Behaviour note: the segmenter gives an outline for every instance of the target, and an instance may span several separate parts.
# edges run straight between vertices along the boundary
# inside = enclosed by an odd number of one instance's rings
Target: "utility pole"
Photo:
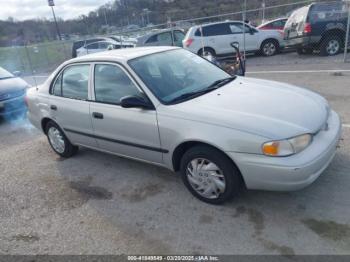
[[[54,5],[54,0],[48,0],[48,5],[51,7],[52,11],[55,24],[57,33],[58,35],[58,39],[61,41],[62,40],[61,35],[57,21],[56,16],[54,10],[55,3]]]
[[[265,0],[262,0],[262,23],[266,22],[265,21],[265,11],[266,5]]]
[[[347,23],[346,36],[344,48],[344,64],[347,60],[348,46],[349,41],[350,27],[350,1],[347,1],[347,5],[348,17]]]

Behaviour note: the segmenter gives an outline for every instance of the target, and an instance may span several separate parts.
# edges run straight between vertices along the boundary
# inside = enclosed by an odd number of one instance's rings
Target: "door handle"
[[[94,112],[93,111],[92,115],[94,118],[99,119],[103,119],[104,117],[102,113]]]
[[[52,105],[51,104],[50,109],[56,111],[57,110],[57,106],[56,105]]]

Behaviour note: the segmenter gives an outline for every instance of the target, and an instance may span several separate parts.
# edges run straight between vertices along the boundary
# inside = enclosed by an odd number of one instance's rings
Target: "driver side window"
[[[126,96],[143,96],[143,94],[135,85],[131,80],[127,74],[117,65],[103,64],[99,64],[95,66],[94,77],[95,101],[103,103],[119,105],[122,98]]]

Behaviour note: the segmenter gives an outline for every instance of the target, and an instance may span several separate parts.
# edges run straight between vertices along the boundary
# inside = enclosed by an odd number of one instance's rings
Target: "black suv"
[[[346,3],[337,1],[339,2],[332,2],[314,3],[298,9],[292,13],[285,26],[284,31],[284,39],[285,37],[287,47],[296,47],[299,54],[311,53],[315,50],[319,50],[321,55],[337,55],[345,45],[347,23],[348,11]]]

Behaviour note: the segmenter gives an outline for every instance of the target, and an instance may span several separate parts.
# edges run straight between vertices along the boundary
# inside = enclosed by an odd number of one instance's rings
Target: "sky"
[[[13,17],[15,20],[23,20],[35,18],[43,18],[52,19],[52,13],[51,9],[48,5],[47,0],[0,0],[0,20],[5,20],[9,17]],[[82,14],[87,14],[91,11],[95,10],[100,6],[112,0],[54,0],[56,6],[55,7],[56,16],[64,19],[75,18]]]

